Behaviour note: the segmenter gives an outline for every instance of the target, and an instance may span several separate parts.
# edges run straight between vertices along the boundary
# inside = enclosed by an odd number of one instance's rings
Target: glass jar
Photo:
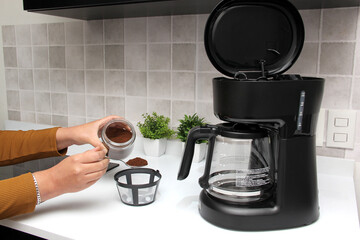
[[[117,118],[110,121],[104,126],[101,132],[101,138],[105,146],[108,150],[108,157],[111,159],[120,160],[125,158],[129,156],[133,149],[136,137],[136,133],[133,125],[128,121],[124,119]]]

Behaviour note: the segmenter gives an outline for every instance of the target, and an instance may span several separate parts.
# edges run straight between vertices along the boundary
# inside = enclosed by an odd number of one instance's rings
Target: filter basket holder
[[[136,206],[141,206],[150,204],[154,202],[157,190],[160,180],[162,176],[158,170],[147,168],[134,168],[132,169],[128,169],[117,172],[114,177],[121,201],[127,205]]]

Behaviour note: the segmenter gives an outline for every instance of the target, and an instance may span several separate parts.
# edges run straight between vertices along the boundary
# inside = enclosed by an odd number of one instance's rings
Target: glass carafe
[[[269,137],[258,138],[254,139],[240,139],[217,136],[215,140],[214,149],[206,191],[215,197],[229,201],[246,203],[249,202],[260,201],[269,197],[269,191],[273,184],[272,175],[270,171],[271,164],[269,150]]]
[[[191,168],[186,164],[191,163],[192,151],[193,139],[208,139],[208,149],[205,166],[204,174],[199,180],[200,185],[212,196],[222,200],[240,204],[245,204],[257,202],[267,199],[271,196],[274,182],[274,161],[271,144],[271,139],[267,131],[254,125],[234,124],[221,124],[213,126],[209,125],[204,127],[195,128],[190,131],[186,145],[182,164],[179,174],[179,179],[186,174],[186,167]]]

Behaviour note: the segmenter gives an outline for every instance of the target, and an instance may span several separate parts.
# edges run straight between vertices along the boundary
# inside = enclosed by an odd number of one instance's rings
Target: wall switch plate
[[[318,118],[317,126],[316,131],[316,146],[323,146],[324,142],[325,123],[325,120],[326,110],[322,108],[319,113]]]
[[[356,123],[356,111],[350,110],[329,110],[328,114],[327,129],[326,146],[329,147],[352,149],[354,148],[355,133]]]

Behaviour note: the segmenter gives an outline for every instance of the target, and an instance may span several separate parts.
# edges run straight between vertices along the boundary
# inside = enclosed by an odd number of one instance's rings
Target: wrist
[[[63,128],[58,128],[56,134],[56,142],[58,151],[59,151],[68,147],[74,144],[73,140],[70,133],[70,129],[65,127]]]
[[[40,196],[41,202],[44,202],[50,199],[60,195],[63,194],[57,186],[56,181],[51,173],[50,169],[45,170],[32,173],[35,180],[36,179],[38,189]]]
[[[35,205],[38,205],[42,203],[41,197],[37,181],[36,177],[35,177],[33,173],[32,176],[33,178],[36,191],[37,200],[37,204]]]

